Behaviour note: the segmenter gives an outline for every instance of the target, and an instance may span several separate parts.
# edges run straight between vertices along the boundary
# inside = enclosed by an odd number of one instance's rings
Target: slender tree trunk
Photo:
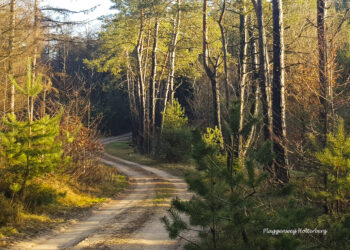
[[[225,13],[226,9],[226,0],[223,0],[223,4],[220,16],[218,23],[220,28],[221,36],[222,47],[223,53],[224,73],[225,93],[226,103],[225,101],[226,105],[227,112],[229,112],[230,101],[229,82],[228,67],[227,56],[228,52],[226,34],[225,29],[223,24],[224,20]]]
[[[164,101],[163,113],[167,112],[166,111],[168,100],[172,105],[175,93],[174,88],[175,66],[176,53],[176,49],[181,22],[181,0],[177,0],[177,13],[176,18],[174,21],[173,28],[173,32],[170,46],[169,47],[169,55],[168,60],[169,58],[168,67],[169,65],[168,72],[167,83]],[[161,127],[163,127],[164,115],[162,118],[162,123]]]
[[[128,93],[129,105],[131,117],[132,140],[135,145],[137,142],[137,106],[135,96],[135,82],[132,76],[132,71],[129,62],[130,61],[128,52],[126,52],[127,70],[127,81]]]
[[[203,2],[203,63],[206,73],[210,80],[211,84],[213,100],[214,118],[214,126],[217,126],[220,131],[221,129],[221,120],[220,103],[220,99],[219,88],[217,80],[217,70],[219,58],[217,58],[215,63],[211,62],[213,69],[210,68],[209,64],[209,60],[211,61],[209,57],[208,31],[207,17],[208,11],[208,2],[209,1],[205,0]]]
[[[148,30],[146,38],[146,49],[143,59],[142,57],[143,65],[143,74],[142,72],[144,87],[143,86],[144,94],[144,129],[144,142],[143,149],[144,147],[144,152],[150,153],[150,137],[151,133],[150,128],[150,123],[149,116],[150,118],[149,112],[150,114],[149,104],[150,96],[149,89],[146,84],[146,80],[148,72],[147,72],[149,64],[149,57],[151,38],[151,29],[148,28]],[[146,25],[146,27],[150,27],[151,20],[149,19]]]
[[[253,31],[249,30],[250,51],[251,55],[251,65],[252,65],[251,69],[253,73],[252,75],[252,79],[251,94],[253,99],[254,97],[254,102],[251,108],[250,113],[252,116],[256,117],[258,116],[259,108],[259,101],[260,93],[258,85],[259,76],[257,68],[258,62],[256,43],[253,36]],[[256,133],[256,125],[253,125],[253,126],[247,138],[244,143],[242,155],[245,157],[249,148],[253,141],[254,137]]]
[[[158,18],[156,18],[154,28],[154,37],[153,41],[152,58],[151,74],[150,79],[150,86],[149,93],[150,91],[149,110],[150,130],[152,134],[153,138],[155,134],[155,97],[156,83],[157,63],[157,56],[158,42],[159,22]]]
[[[157,129],[161,129],[162,128],[163,120],[162,114],[160,113],[166,109],[165,104],[166,104],[169,90],[169,85],[167,84],[169,83],[162,80],[165,70],[166,69],[170,51],[168,49],[168,51],[162,65],[160,73],[157,80],[158,84],[156,88],[156,95],[155,108],[156,110],[155,115],[156,113],[155,121],[155,125]],[[159,101],[159,99],[160,101],[164,95],[163,102]],[[164,82],[165,82],[165,91],[164,88]]]
[[[289,183],[289,174],[287,154],[286,147],[285,149],[286,137],[285,97],[284,68],[284,44],[283,9],[282,0],[272,0],[273,10],[273,60],[274,64],[273,69],[273,96],[272,100],[273,110],[273,131],[274,135],[273,140],[273,147],[276,158],[274,163],[275,165],[276,177],[279,182],[284,183]]]
[[[15,32],[16,18],[15,10],[16,8],[16,0],[11,0],[10,5],[10,12],[11,16],[10,17],[10,29],[9,42],[8,61],[8,74],[13,74],[12,55],[12,54],[14,47]],[[11,90],[11,97],[10,101],[11,113],[14,114],[15,108],[15,87],[12,83]]]
[[[33,64],[33,73],[34,77],[36,73],[35,67],[36,69],[38,54],[39,49],[38,45],[38,41],[40,25],[39,20],[39,7],[38,9],[39,0],[34,0],[34,45]]]
[[[271,121],[271,116],[269,110],[269,99],[268,97],[269,93],[267,81],[267,71],[268,65],[266,62],[267,53],[266,55],[266,38],[264,29],[263,8],[262,0],[252,0],[257,18],[259,35],[258,44],[259,42],[259,79],[258,79],[261,95],[262,110],[263,114],[264,124],[263,128],[265,140],[272,140],[271,135],[271,130],[272,132],[271,126],[272,122]]]
[[[244,124],[244,120],[245,116],[244,117],[245,101],[246,92],[247,76],[247,68],[248,62],[247,64],[248,56],[248,26],[247,17],[246,10],[247,12],[246,5],[246,0],[243,0],[242,3],[243,4],[241,17],[240,19],[241,23],[240,25],[242,29],[241,32],[241,46],[240,50],[241,58],[241,75],[240,80],[241,78],[240,85],[240,116],[239,125],[238,148],[238,157],[242,158],[243,148],[243,137],[242,132]]]
[[[174,26],[174,30],[172,42],[171,46],[170,61],[169,65],[170,69],[170,73],[169,77],[170,83],[170,102],[172,105],[174,98],[175,92],[174,88],[175,68],[175,64],[176,50],[181,21],[181,0],[177,0],[177,14]]]
[[[34,0],[34,45],[33,62],[33,66],[32,75],[33,73],[32,80],[32,86],[34,83],[37,75],[36,73],[37,61],[39,50],[38,42],[40,25],[39,22],[39,7],[38,9],[39,0]],[[34,116],[34,107],[35,97],[32,97],[31,100],[31,109],[30,111],[31,119],[33,122]]]
[[[255,111],[258,107],[259,105],[258,100],[259,102],[259,94],[257,97],[256,93],[260,93],[258,89],[260,89],[258,87],[259,73],[257,68],[259,64],[257,48],[255,38],[253,32],[253,28],[249,30],[249,39],[251,62],[252,79],[251,88],[251,93],[256,96],[254,98],[258,97],[257,101],[255,98],[255,101],[251,108],[251,112],[249,112],[253,115],[255,115]]]
[[[325,36],[325,14],[326,16],[325,0],[317,0],[317,27],[318,41],[319,63],[319,75],[320,93],[319,97],[321,105],[320,115],[321,130],[322,128],[321,135],[321,142],[323,147],[326,146],[326,140],[328,132],[328,112],[329,110],[327,89],[328,89],[327,65],[327,44]]]
[[[144,23],[144,12],[142,8],[140,16],[140,27],[137,46],[136,48],[137,56],[138,79],[138,83],[139,105],[139,118],[138,147],[143,153],[144,148],[145,130],[145,88],[144,84],[143,67],[142,61],[143,57],[143,45]]]
[[[325,147],[327,143],[328,125],[328,115],[329,111],[328,96],[327,90],[329,86],[328,87],[327,66],[327,45],[325,33],[325,27],[326,5],[325,0],[317,0],[317,28],[318,40],[319,62],[319,79],[320,89],[319,98],[321,105],[319,116],[321,127],[321,141],[322,147]],[[324,172],[323,176],[324,188],[326,192],[328,188],[328,176],[326,172]],[[328,203],[327,198],[325,198],[324,209],[325,214],[329,213]]]

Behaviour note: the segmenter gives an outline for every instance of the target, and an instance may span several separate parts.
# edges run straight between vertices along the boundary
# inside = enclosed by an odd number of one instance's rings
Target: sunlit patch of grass
[[[98,184],[88,184],[80,182],[73,178],[67,175],[53,177],[49,180],[42,180],[42,185],[58,191],[57,201],[54,203],[40,207],[38,211],[47,213],[56,216],[62,216],[70,213],[70,211],[79,209],[88,208],[103,202],[117,194],[127,186],[128,182],[124,176],[117,174]],[[101,167],[109,168],[111,167],[101,165]]]
[[[154,199],[153,202],[155,205],[159,205],[159,204],[163,203],[172,196],[172,193],[173,189],[171,188],[156,188],[156,194]]]
[[[18,230],[15,228],[11,226],[3,226],[5,227],[1,227],[0,230],[0,238],[4,238],[5,236],[9,236],[18,234]]]
[[[51,218],[49,215],[45,214],[34,214],[23,212],[21,215],[21,223],[19,227],[20,232],[27,234],[31,234],[32,235],[40,231],[40,230],[47,229],[51,228],[58,223],[64,222],[64,218]]]

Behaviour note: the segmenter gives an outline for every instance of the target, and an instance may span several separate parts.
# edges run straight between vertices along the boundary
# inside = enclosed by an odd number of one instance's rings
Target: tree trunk
[[[170,102],[172,105],[174,98],[174,93],[175,95],[174,86],[175,68],[175,64],[176,50],[179,32],[180,28],[181,18],[181,7],[180,9],[181,4],[181,0],[177,0],[177,15],[176,20],[174,26],[174,30],[172,42],[171,47],[170,60],[169,64],[170,70],[169,78],[170,84]]]
[[[35,0],[34,3],[34,48],[33,59],[32,68],[33,66],[32,73],[32,85],[34,84],[36,77],[36,72],[38,53],[39,49],[38,45],[39,29],[40,28],[39,23],[39,16],[38,1],[40,0]],[[30,120],[33,121],[34,117],[34,107],[35,97],[31,97],[31,103],[30,116]]]
[[[203,2],[203,63],[206,73],[210,80],[211,84],[213,100],[214,118],[214,126],[217,126],[220,131],[221,129],[221,121],[220,102],[219,87],[217,81],[217,70],[219,58],[217,58],[215,64],[211,62],[213,69],[210,68],[209,63],[209,51],[208,38],[207,15],[208,11],[207,8],[208,2],[209,1],[205,0]]]
[[[16,0],[11,0],[10,5],[10,15],[11,13],[10,22],[10,30],[9,41],[8,60],[8,74],[13,74],[12,55],[13,50],[14,48],[15,28],[16,17],[15,12],[16,4]],[[11,90],[11,97],[10,101],[11,113],[14,114],[15,108],[15,87],[12,83]]]
[[[259,77],[258,81],[260,89],[261,95],[261,99],[263,116],[264,124],[263,128],[265,140],[272,140],[271,135],[271,123],[272,125],[271,118],[269,110],[269,99],[268,97],[269,93],[267,81],[267,69],[268,65],[266,63],[266,38],[264,29],[263,8],[262,0],[252,0],[257,18],[259,35],[258,44],[259,42]]]
[[[259,99],[260,93],[258,85],[258,82],[259,76],[257,68],[258,62],[256,43],[253,36],[253,30],[251,29],[250,28],[249,33],[250,50],[251,58],[251,65],[252,65],[251,69],[253,73],[252,75],[251,94],[251,98],[254,99],[254,103],[252,105],[250,110],[250,114],[254,117],[258,117],[259,107]],[[256,125],[253,125],[249,134],[247,138],[244,143],[242,156],[245,157],[248,151],[248,150],[252,143],[255,135],[256,133]]]
[[[33,73],[34,77],[36,72],[35,70],[37,62],[39,48],[38,47],[39,27],[40,29],[39,18],[39,14],[38,1],[40,0],[35,0],[34,3],[34,46],[33,63],[33,69],[34,67]]]
[[[225,101],[226,105],[227,112],[229,112],[230,100],[229,84],[228,67],[227,56],[228,52],[226,34],[225,29],[223,24],[226,8],[226,0],[223,0],[223,4],[220,16],[218,23],[220,28],[221,36],[222,47],[223,53],[224,73],[225,92],[226,102]]]
[[[246,5],[246,0],[242,1],[243,6],[241,11],[243,12],[241,15],[240,20],[241,34],[241,46],[240,50],[241,58],[241,73],[240,80],[241,78],[240,85],[240,116],[239,125],[238,148],[238,157],[240,158],[242,157],[243,149],[243,137],[242,133],[244,125],[244,117],[245,102],[246,90],[247,78],[247,74],[248,46],[248,26],[247,17],[246,10],[247,12]]]
[[[318,40],[319,62],[319,79],[320,89],[319,98],[321,105],[319,116],[321,127],[321,143],[322,147],[325,147],[327,143],[328,125],[328,117],[329,109],[327,89],[329,88],[328,84],[327,69],[327,44],[325,34],[325,19],[326,11],[325,0],[317,0],[317,28]],[[323,176],[324,190],[326,191],[328,188],[328,176],[326,172],[324,172]],[[327,198],[325,198],[324,209],[325,214],[328,214],[329,211]]]
[[[140,27],[137,46],[136,48],[137,56],[138,79],[138,84],[139,106],[139,121],[138,144],[138,148],[142,153],[144,149],[144,144],[145,122],[145,92],[143,72],[143,66],[142,62],[143,56],[143,44],[144,22],[144,12],[142,8],[141,12],[140,21]]]
[[[149,110],[150,130],[152,134],[153,138],[154,137],[155,129],[155,95],[156,83],[157,63],[157,56],[158,42],[159,22],[158,18],[156,18],[154,28],[154,37],[153,41],[152,58],[151,74],[150,79],[150,86],[149,93],[150,91]]]
[[[135,94],[135,81],[132,76],[132,71],[129,62],[130,61],[129,57],[129,53],[127,51],[126,55],[127,61],[127,79],[128,93],[129,105],[131,117],[132,140],[135,146],[137,143],[137,138],[138,134],[137,129],[137,122],[138,124],[137,117],[137,113],[138,115],[137,108],[138,106],[136,101]]]
[[[169,55],[168,60],[169,58],[168,66],[169,64],[168,73],[166,90],[165,94],[164,101],[163,113],[167,112],[166,111],[168,100],[172,105],[175,93],[174,88],[175,64],[176,54],[176,49],[178,38],[180,28],[181,20],[181,0],[177,0],[177,13],[176,20],[174,20],[173,28],[173,32],[170,46],[169,47]],[[161,127],[163,127],[164,115],[162,118],[162,123]]]
[[[275,162],[274,162],[277,180],[282,183],[289,183],[289,173],[287,156],[287,152],[285,147],[286,137],[285,97],[284,74],[284,54],[283,9],[282,0],[272,0],[273,10],[273,64],[274,62],[273,71],[273,96],[272,100],[273,112],[273,131],[274,135],[273,140],[273,149],[276,156]]]
[[[328,108],[329,110],[327,98],[328,96],[327,91],[328,87],[327,66],[327,44],[325,36],[325,16],[326,12],[325,5],[325,0],[317,0],[317,27],[318,41],[319,63],[319,76],[320,92],[319,99],[321,104],[321,108],[319,118],[320,116],[321,130],[322,128],[321,135],[321,142],[323,147],[326,146],[326,140],[328,132]]]

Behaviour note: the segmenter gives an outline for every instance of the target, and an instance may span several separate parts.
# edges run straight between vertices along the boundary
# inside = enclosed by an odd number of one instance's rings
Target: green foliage
[[[224,142],[222,134],[220,130],[219,130],[216,125],[214,129],[210,128],[207,128],[207,130],[205,134],[203,135],[203,139],[206,145],[214,147],[220,146],[218,147],[223,148],[224,144]]]
[[[23,88],[17,84],[17,83],[13,76],[11,74],[9,77],[11,81],[11,82],[20,93],[27,97],[35,97],[43,90],[43,86],[41,83],[42,79],[42,75],[39,75],[37,78],[33,79],[32,68],[31,60],[32,59],[28,58],[27,67],[27,79],[25,88]]]
[[[327,143],[325,148],[315,153],[315,156],[321,165],[320,170],[321,173],[326,173],[328,180],[327,189],[315,193],[315,197],[322,199],[326,198],[337,212],[340,212],[342,206],[344,205],[349,206],[350,198],[350,136],[345,134],[344,127],[344,121],[340,118],[338,125],[337,130],[334,134],[330,133],[327,137]]]
[[[285,228],[303,228],[314,210],[308,206],[300,207],[294,196],[296,186],[292,184],[286,186],[281,190],[266,185],[268,176],[267,172],[263,172],[258,168],[267,164],[272,157],[271,152],[266,149],[271,145],[266,143],[257,150],[250,149],[242,166],[236,166],[231,170],[226,167],[226,154],[221,148],[222,138],[221,133],[216,129],[208,129],[206,134],[202,135],[196,130],[193,134],[193,157],[196,161],[197,170],[189,171],[184,175],[190,191],[194,193],[193,197],[188,201],[174,199],[168,216],[161,218],[172,239],[180,235],[186,238],[186,234],[181,233],[194,229],[199,231],[200,242],[189,243],[186,249],[221,249],[295,249],[302,244],[302,240],[294,235],[283,234],[276,236],[263,233],[264,228],[276,229]],[[187,223],[180,214],[189,215],[189,223]],[[272,209],[271,203],[277,205]]]
[[[7,171],[16,174],[16,183],[11,184],[11,189],[14,191],[18,191],[18,185],[24,188],[22,183],[26,181],[50,172],[61,162],[62,148],[61,143],[56,141],[56,138],[59,134],[59,122],[61,115],[50,118],[48,115],[36,121],[30,122],[28,120],[22,121],[18,121],[15,115],[10,114],[3,120],[6,130],[0,133],[0,144],[2,157],[4,157]]]
[[[161,136],[160,147],[160,151],[159,153],[160,157],[170,162],[186,162],[190,160],[191,156],[192,147],[191,143],[192,133],[190,129],[187,125],[188,123],[188,119],[185,115],[185,112],[177,100],[174,100],[173,105],[169,104],[167,106],[166,112],[162,114],[164,118],[163,128]]]
[[[60,132],[59,123],[63,112],[61,111],[58,115],[51,117],[48,115],[36,120],[29,118],[21,121],[17,119],[16,115],[12,114],[8,114],[3,120],[4,128],[0,133],[0,153],[5,162],[5,167],[6,171],[12,173],[14,176],[13,182],[11,183],[10,188],[14,193],[19,192],[22,196],[24,191],[27,181],[50,172],[61,163],[63,152],[61,142],[56,139]],[[16,81],[12,77],[12,82],[20,92],[28,98],[32,98],[32,101],[42,89],[41,78],[36,79],[32,82],[31,64],[28,62],[27,87],[23,89],[17,85]],[[28,107],[28,113],[31,111]]]
[[[174,129],[181,128],[182,128],[188,125],[188,119],[185,115],[185,111],[177,100],[173,100],[173,104],[168,103],[166,109],[165,114],[163,111],[162,114],[164,120],[163,124],[164,128]]]
[[[161,142],[160,157],[164,159],[169,162],[186,162],[190,160],[191,156],[191,138],[192,134],[190,128],[184,127],[186,128],[164,128],[162,134],[161,138]]]
[[[309,177],[308,181],[309,185],[302,186],[307,189],[306,194],[314,203],[318,204],[318,207],[314,207],[313,223],[315,227],[327,229],[328,232],[322,240],[323,245],[330,249],[347,249],[350,243],[350,233],[349,216],[348,211],[350,203],[350,137],[345,131],[343,119],[339,119],[337,126],[333,132],[327,135],[326,147],[321,148],[314,135],[309,135],[314,149],[312,155],[318,164]],[[323,210],[319,204],[323,207],[327,207],[327,213]]]

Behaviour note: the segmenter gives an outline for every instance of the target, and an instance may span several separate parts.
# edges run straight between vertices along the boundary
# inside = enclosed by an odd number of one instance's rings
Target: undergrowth
[[[127,186],[128,182],[126,178],[118,173],[115,168],[97,163],[86,168],[82,175],[74,177],[66,173],[52,174],[37,178],[29,183],[23,202],[20,202],[10,195],[9,188],[4,185],[1,186],[0,195],[0,205],[1,209],[0,218],[0,246],[6,246],[9,240],[29,235],[33,235],[42,230],[52,228],[59,223],[65,222],[71,219],[76,219],[88,213],[90,208],[111,198]]]

